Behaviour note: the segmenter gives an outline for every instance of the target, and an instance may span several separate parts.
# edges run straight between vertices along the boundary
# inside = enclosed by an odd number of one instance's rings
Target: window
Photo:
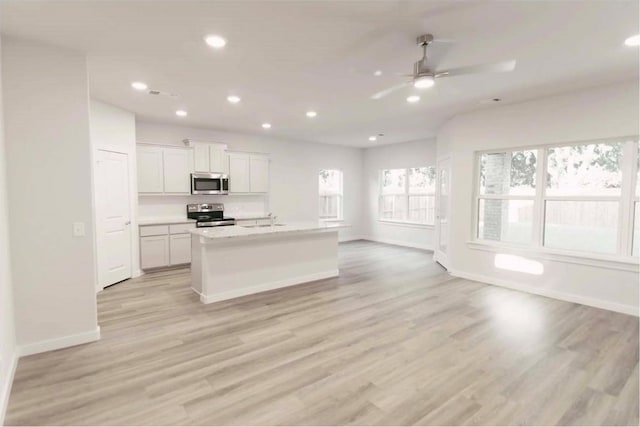
[[[343,175],[341,170],[330,170],[324,169],[319,172],[319,218],[324,219],[342,220],[343,216],[342,202],[343,194]]]
[[[640,159],[640,147],[636,141],[616,140],[547,146],[518,150],[479,153],[479,172],[476,203],[476,239],[576,252],[610,255],[640,255],[640,173],[636,164]],[[634,170],[635,176],[627,172]]]
[[[544,197],[544,227],[543,246],[551,248],[613,254],[617,253],[621,198],[622,168],[622,143],[616,142],[553,147],[547,148],[547,174],[546,191]]]
[[[387,169],[381,171],[381,175],[379,207],[379,220],[388,221],[430,225],[434,225],[435,183],[435,169],[431,167],[418,167],[405,169]]]
[[[478,217],[477,237],[481,239],[524,244],[529,244],[532,238],[533,226],[533,209],[535,194],[537,159],[538,150],[526,150],[482,154],[480,160],[480,196],[477,203]]]

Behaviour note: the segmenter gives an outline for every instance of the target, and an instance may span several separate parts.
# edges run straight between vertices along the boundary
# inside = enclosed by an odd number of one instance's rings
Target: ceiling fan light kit
[[[415,78],[413,83],[414,87],[421,89],[433,87],[435,83],[435,79],[434,76],[430,75],[423,75]]]
[[[516,60],[511,60],[494,63],[482,64],[445,70],[437,70],[435,66],[432,66],[427,63],[427,47],[435,40],[432,34],[424,34],[416,38],[417,45],[422,48],[423,52],[422,58],[414,63],[413,73],[409,76],[413,78],[407,82],[395,85],[374,94],[371,98],[377,100],[382,98],[404,87],[412,85],[416,88],[421,89],[429,88],[435,85],[435,80],[442,78],[473,74],[497,72],[509,72],[515,70]]]

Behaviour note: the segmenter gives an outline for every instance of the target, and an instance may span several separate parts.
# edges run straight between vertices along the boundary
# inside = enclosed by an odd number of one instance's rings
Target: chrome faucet
[[[273,215],[273,214],[271,211],[268,215],[268,216],[270,220],[270,225],[273,227],[275,223],[277,216]]]

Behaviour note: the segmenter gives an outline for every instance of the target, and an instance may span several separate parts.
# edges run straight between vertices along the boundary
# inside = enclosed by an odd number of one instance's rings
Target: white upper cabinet
[[[194,142],[189,140],[189,145],[193,147],[194,165],[194,172],[228,173],[228,162],[226,154],[226,150],[227,146],[224,144],[210,143]]]
[[[137,150],[137,158],[138,192],[142,194],[160,194],[164,193],[181,194],[190,194],[190,174],[193,168],[192,149],[166,147],[147,145],[138,145]]]
[[[228,174],[229,173],[228,160],[227,154],[225,149],[221,149],[214,146],[209,146],[209,157],[210,171],[213,172]]]
[[[244,194],[263,194],[269,192],[270,160],[267,154],[240,152],[227,152],[225,144],[198,142],[190,140],[185,140],[189,147],[175,147],[146,144],[138,144],[137,152],[138,192],[143,195],[164,194],[191,194],[191,173],[195,172],[208,173],[223,173],[229,175],[229,193]]]
[[[209,148],[207,144],[193,144],[194,166],[194,172],[210,172],[210,163]]]
[[[163,149],[159,147],[153,147],[139,146],[137,150],[137,164],[138,186],[138,192],[143,193],[161,193],[164,191],[163,170]]]
[[[164,172],[164,193],[183,193],[190,194],[190,174],[192,169],[190,159],[191,151],[180,148],[164,148],[163,158]]]
[[[229,184],[231,193],[250,193],[250,159],[248,154],[244,153],[229,153],[228,157],[229,159]]]
[[[231,193],[267,193],[269,188],[269,159],[267,155],[259,154],[232,152],[228,153],[229,163],[229,184]]]
[[[269,158],[265,155],[258,155],[250,154],[250,192],[257,193],[267,193],[269,189]]]

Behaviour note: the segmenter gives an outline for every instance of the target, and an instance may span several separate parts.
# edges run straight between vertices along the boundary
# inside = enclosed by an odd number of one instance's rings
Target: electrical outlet
[[[85,235],[85,224],[82,222],[76,222],[74,223],[73,224],[73,237],[84,237]]]

